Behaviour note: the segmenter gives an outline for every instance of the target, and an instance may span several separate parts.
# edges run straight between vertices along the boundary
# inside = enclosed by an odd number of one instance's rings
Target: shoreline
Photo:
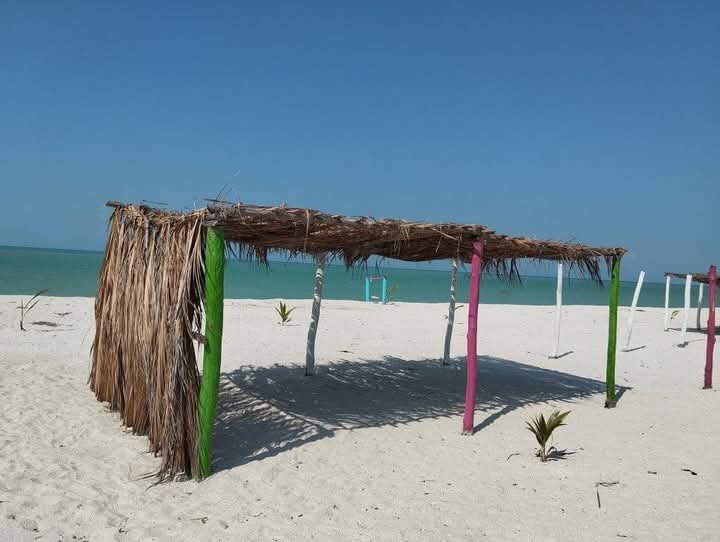
[[[0,249],[0,293],[4,295],[31,296],[41,289],[50,289],[49,294],[58,297],[95,296],[98,276],[102,260],[102,254],[88,253],[50,252],[37,249]],[[229,261],[225,275],[225,296],[229,299],[305,299],[312,296],[315,270],[313,264],[297,262],[272,262],[269,272],[260,265],[243,261]],[[420,267],[384,267],[380,272],[388,278],[391,299],[403,302],[422,303],[445,303],[449,301],[450,270]],[[480,294],[481,304],[555,305],[556,278],[542,275],[522,275],[523,282],[507,282],[490,273],[483,276]],[[348,271],[342,266],[328,264],[323,295],[324,299],[364,301],[364,271],[360,268]],[[564,282],[563,303],[568,306],[579,305],[607,306],[609,299],[608,281],[601,286],[586,279],[566,276]],[[640,295],[639,304],[644,307],[660,307],[664,305],[664,284],[647,280]],[[468,297],[469,277],[468,272],[459,272],[457,286],[458,300],[463,303]],[[636,285],[633,281],[620,281],[620,304],[630,304]],[[682,286],[679,280],[672,285],[671,300],[676,306],[683,298]],[[527,271],[549,271],[545,266]],[[379,295],[379,285],[372,293]],[[693,303],[698,296],[692,292]]]
[[[224,297],[225,303],[246,303],[291,301],[296,302],[312,302],[312,291],[309,296],[300,298],[284,297],[250,298],[245,297],[240,298]],[[539,304],[507,303],[483,303],[481,296],[479,307],[519,307],[556,308],[555,303]],[[400,301],[390,300],[385,306],[419,305],[441,306],[448,307],[449,303],[449,301]],[[323,307],[328,303],[350,303],[362,306],[374,305],[383,306],[381,302],[373,302],[369,303],[359,299],[340,299],[323,297],[322,303]],[[42,295],[43,299],[64,300],[94,300],[96,296],[71,295],[67,296],[55,295]],[[20,298],[27,299],[34,294],[6,294],[0,293],[0,304],[6,298],[8,303],[14,301],[19,304]],[[608,305],[567,303],[563,303],[563,308],[607,308]],[[646,306],[638,302],[637,309],[642,311],[651,310],[657,310],[664,311],[664,307]],[[458,296],[457,305],[466,305],[468,301]],[[669,310],[683,310],[682,305],[671,305]],[[619,311],[629,310],[629,306],[620,304]],[[691,305],[691,314],[695,314],[698,307]],[[707,308],[703,306],[703,312],[706,313]],[[619,325],[624,323],[619,320]]]

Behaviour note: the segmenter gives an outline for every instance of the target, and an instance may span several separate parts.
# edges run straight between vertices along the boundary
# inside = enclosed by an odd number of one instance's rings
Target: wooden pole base
[[[446,366],[449,365],[450,359],[450,351],[452,335],[454,323],[454,319],[456,300],[456,281],[458,265],[458,260],[456,257],[452,262],[450,293],[450,297],[448,313],[448,320],[445,339],[442,365]]]
[[[218,228],[210,228],[207,233],[205,248],[205,308],[206,312],[205,331],[206,339],[203,356],[203,370],[198,403],[198,450],[199,478],[206,478],[211,474],[212,452],[212,439],[216,413],[220,373],[223,320],[224,278],[224,232]]]
[[[306,348],[306,353],[305,376],[314,376],[315,372],[315,344],[320,314],[326,255],[324,254],[318,258],[316,269],[311,320],[308,332]]]
[[[717,271],[716,266],[712,265],[709,270],[709,281],[708,288],[709,292],[708,311],[707,332],[706,355],[706,362],[704,372],[704,384],[703,389],[712,389],[713,356],[714,352],[715,339],[715,319],[716,291]]]
[[[477,323],[481,268],[483,253],[483,244],[480,240],[473,244],[473,251],[471,263],[471,275],[468,308],[467,356],[466,361],[466,388],[465,405],[463,421],[463,434],[472,435],[474,428],[474,416],[477,374]]]
[[[615,373],[617,338],[617,320],[619,289],[620,267],[620,256],[614,256],[612,261],[611,280],[609,311],[609,325],[607,355],[606,380],[606,408],[613,408],[616,403]]]

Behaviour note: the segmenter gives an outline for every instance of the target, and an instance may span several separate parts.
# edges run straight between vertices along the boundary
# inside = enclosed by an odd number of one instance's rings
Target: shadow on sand
[[[381,360],[342,360],[319,368],[319,374],[314,377],[303,377],[303,367],[276,364],[270,367],[245,366],[231,373],[222,375],[214,443],[214,468],[216,472],[275,455],[310,442],[329,437],[341,430],[404,424],[429,418],[455,417],[460,431],[464,404],[465,374],[465,358],[456,358],[446,367],[437,360],[409,360],[387,357]],[[568,402],[605,392],[604,382],[492,357],[479,357],[476,411],[481,411],[475,431],[480,431],[514,409],[537,402],[552,401]],[[619,396],[628,388],[619,388]]]

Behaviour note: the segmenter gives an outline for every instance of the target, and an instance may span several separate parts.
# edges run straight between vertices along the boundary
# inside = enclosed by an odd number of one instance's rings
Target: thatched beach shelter
[[[685,281],[683,318],[681,328],[681,336],[679,346],[683,347],[687,345],[687,329],[690,308],[691,286],[693,282],[698,283],[697,319],[696,324],[697,329],[701,329],[701,314],[703,298],[703,286],[708,284],[708,309],[706,355],[706,362],[704,372],[704,380],[703,389],[712,389],[712,375],[715,338],[715,316],[717,272],[716,266],[711,265],[708,274],[696,273],[688,273],[666,272],[665,299],[665,322],[664,327],[665,331],[669,331],[670,315],[669,307],[670,301],[670,286],[672,278],[679,278]]]
[[[467,384],[463,432],[472,433],[474,422],[477,351],[477,319],[481,266],[506,277],[518,277],[517,260],[560,261],[599,282],[602,264],[608,265],[612,277],[609,324],[606,407],[615,406],[615,357],[620,260],[626,251],[621,248],[606,248],[506,236],[480,225],[436,224],[332,215],[309,209],[232,204],[214,201],[206,208],[183,213],[111,202],[113,209],[95,305],[96,326],[89,383],[98,400],[108,402],[134,432],[148,435],[151,451],[161,455],[160,479],[184,472],[200,480],[211,473],[211,445],[219,382],[223,319],[223,285],[225,254],[228,249],[264,262],[272,251],[309,255],[318,263],[312,325],[308,337],[308,362],[317,325],[324,262],[337,258],[349,267],[377,256],[409,261],[452,259],[471,263],[467,352]],[[203,344],[203,369],[201,378],[195,355],[195,341]],[[305,374],[313,374],[309,362]]]
[[[665,278],[677,278],[685,280],[689,276],[691,277],[691,281],[696,283],[703,284],[709,284],[717,279],[711,277],[711,273],[706,274],[700,273],[685,273],[669,272],[665,272]]]

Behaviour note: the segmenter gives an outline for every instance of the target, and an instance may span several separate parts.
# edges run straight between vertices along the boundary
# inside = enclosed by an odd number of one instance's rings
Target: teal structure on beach
[[[371,286],[372,282],[377,281],[381,281],[381,303],[386,305],[387,301],[387,278],[384,276],[365,276],[365,301],[369,303],[372,301],[371,290]]]

